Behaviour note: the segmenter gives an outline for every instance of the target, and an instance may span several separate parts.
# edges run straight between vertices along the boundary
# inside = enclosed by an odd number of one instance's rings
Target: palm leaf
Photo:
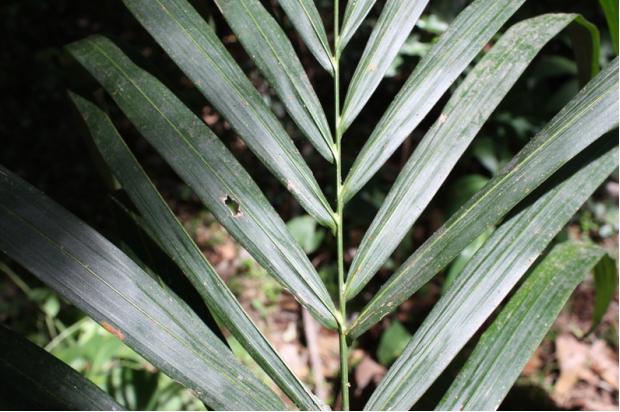
[[[394,309],[453,259],[464,248],[489,227],[499,220],[514,206],[564,164],[604,133],[618,125],[618,57],[607,68],[598,75],[481,190],[454,215],[406,261],[364,309],[350,327],[348,334],[351,339],[356,337]]]
[[[306,211],[321,224],[334,229],[335,219],[330,207],[306,163],[274,115],[208,25],[185,0],[123,0],[127,7],[232,127],[239,136],[266,166],[295,197]]]
[[[496,410],[546,334],[573,291],[589,271],[600,266],[603,261],[612,262],[607,267],[609,276],[616,277],[616,266],[605,250],[597,246],[576,242],[567,242],[556,246],[544,260],[540,263],[481,338],[473,353],[438,406],[436,410]]]
[[[323,23],[314,3],[312,0],[281,0],[279,3],[289,18],[309,49],[324,69],[334,76],[334,70],[331,51]]]
[[[346,7],[345,14],[342,25],[342,30],[339,39],[337,39],[337,44],[336,48],[340,52],[344,49],[355,32],[361,24],[368,13],[370,11],[376,0],[349,0]]]
[[[618,164],[617,138],[609,134],[599,140],[564,167],[521,204],[512,214],[491,236],[467,264],[430,313],[375,392],[366,407],[370,409],[380,409],[392,406],[396,409],[406,409],[415,403],[454,358],[515,285],[560,230]]]
[[[155,78],[136,66],[106,37],[97,36],[66,46],[70,53],[99,80],[132,122],[196,193],[200,199],[227,230],[252,256],[282,284],[289,288],[327,328],[335,328],[337,323],[333,314],[335,309],[327,291],[302,249],[293,238],[285,225],[248,174],[210,129],[164,86]]]
[[[357,116],[379,84],[403,44],[407,38],[428,2],[428,0],[388,0],[373,31],[351,81],[346,97],[342,113],[341,130],[346,130]]]
[[[393,252],[431,200],[457,162],[485,122],[543,46],[560,31],[580,15],[546,15],[524,21],[512,27],[478,64],[454,93],[439,119],[423,139],[406,164],[364,237],[351,266],[347,294],[348,300],[356,295]]]
[[[26,339],[0,326],[0,375],[3,381],[0,387],[0,402],[4,408],[16,410],[123,410],[125,409],[96,385],[73,369],[55,357]]]
[[[329,161],[333,163],[334,155],[332,151],[334,147],[333,139],[322,107],[294,50],[286,35],[275,20],[271,17],[258,0],[218,0],[218,4],[225,18],[250,56],[277,94],[290,115],[307,137],[322,155]]]
[[[4,167],[0,167],[0,246],[5,253],[75,305],[155,366],[193,392],[200,399],[212,408],[231,410],[245,409],[279,410],[285,407],[282,401],[237,360],[230,351],[202,322],[193,312],[189,312],[168,295],[160,286],[124,254],[96,232]]]
[[[459,75],[507,20],[520,6],[525,0],[476,0],[462,12],[418,65],[381,119],[370,137],[362,149],[346,179],[343,195],[344,201],[348,202],[375,173],[426,115]]]
[[[282,359],[243,309],[232,293],[207,260],[169,208],[129,150],[107,116],[99,107],[78,95],[70,95],[90,129],[94,140],[109,165],[146,221],[153,238],[157,239],[162,248],[179,266],[193,284],[209,307],[232,333],[239,342],[283,391],[300,407],[307,409],[321,408],[322,404],[310,393]],[[294,282],[286,282],[293,292],[297,286]]]

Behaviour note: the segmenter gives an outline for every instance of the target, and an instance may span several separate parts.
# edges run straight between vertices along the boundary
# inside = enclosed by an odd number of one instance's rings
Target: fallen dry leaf
[[[556,340],[556,352],[560,370],[560,375],[555,385],[555,394],[560,397],[568,393],[575,385],[578,382],[581,371],[586,368],[586,364],[589,356],[590,349],[590,345],[579,341],[572,334],[566,333],[562,333]]]
[[[589,354],[592,361],[592,369],[601,376],[601,378],[613,386],[615,390],[619,390],[619,374],[618,357],[611,348],[607,347],[606,343],[603,339],[595,341],[592,346]]]

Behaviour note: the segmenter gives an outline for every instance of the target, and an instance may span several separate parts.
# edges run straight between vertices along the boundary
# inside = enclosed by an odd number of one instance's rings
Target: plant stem
[[[334,62],[334,85],[335,107],[335,126],[336,152],[337,182],[337,214],[338,226],[337,230],[338,264],[339,308],[341,317],[339,331],[342,408],[343,411],[349,411],[349,393],[348,370],[348,347],[346,339],[346,308],[343,253],[343,211],[344,203],[342,197],[342,159],[341,142],[342,134],[340,124],[341,124],[340,101],[340,86],[339,65],[340,53],[338,49],[339,37],[339,0],[334,0],[334,48],[335,54],[333,58]]]

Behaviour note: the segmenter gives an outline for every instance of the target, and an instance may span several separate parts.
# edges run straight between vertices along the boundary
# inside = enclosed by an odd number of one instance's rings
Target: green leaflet
[[[346,179],[343,196],[345,202],[349,201],[375,173],[426,115],[453,82],[492,37],[525,0],[476,0],[460,14],[418,65],[387,110],[362,149]]]
[[[603,259],[611,260],[606,251],[599,247],[577,242],[566,242],[556,246],[544,260],[540,263],[481,338],[475,350],[449,389],[441,403],[437,406],[437,410],[496,410],[533,354],[573,291],[589,271],[594,267],[598,267]],[[616,277],[615,264],[609,275]]]
[[[323,109],[291,44],[286,35],[275,20],[268,13],[258,0],[218,0],[217,3],[227,21],[250,56],[277,94],[290,115],[307,137],[322,155],[333,164],[334,156],[332,150],[334,143]]]
[[[354,297],[374,275],[393,252],[431,200],[480,129],[543,46],[561,30],[581,16],[573,14],[553,14],[538,17],[521,22],[510,28],[476,66],[454,93],[440,117],[423,139],[401,172],[364,237],[350,268],[347,287],[347,299]]]
[[[308,409],[321,408],[321,403],[310,393],[282,359],[246,313],[220,277],[215,271],[169,208],[129,150],[109,119],[99,107],[80,96],[71,93],[70,96],[90,129],[93,139],[109,165],[146,221],[153,237],[166,252],[178,265],[186,275],[212,311],[221,319],[239,342],[283,391],[301,408]]]
[[[282,401],[237,360],[230,351],[202,322],[196,315],[181,306],[131,260],[99,234],[11,172],[0,165],[0,249],[103,326],[159,369],[194,392],[198,398],[214,409],[239,410],[262,409],[271,410],[284,408]]]
[[[313,0],[280,0],[279,3],[289,18],[309,49],[324,69],[334,76],[334,70],[331,51],[323,23]]]
[[[137,128],[186,182],[221,223],[256,260],[281,283],[290,289],[295,295],[324,326],[335,329],[337,323],[333,314],[335,309],[327,291],[305,254],[292,237],[284,224],[248,174],[210,129],[164,86],[156,79],[135,65],[106,37],[97,36],[67,46],[68,51],[97,78]],[[226,203],[237,205],[238,213],[233,214]]]
[[[618,125],[618,57],[607,68],[598,75],[535,137],[475,196],[469,201],[410,257],[375,296],[349,328],[349,339],[355,338],[395,308],[445,266],[465,247],[485,230],[499,220],[513,207],[569,160],[604,133]]]
[[[335,230],[335,219],[330,207],[307,165],[290,139],[274,115],[210,28],[186,0],[123,0],[126,6],[184,72],[188,77],[232,127],[239,136],[266,166],[295,197],[308,213],[323,225]]]
[[[388,0],[373,31],[351,81],[346,97],[342,112],[342,118],[340,126],[342,131],[347,129],[370,98],[410,33],[422,12],[426,6],[429,0]]]
[[[368,13],[370,11],[376,0],[349,0],[346,7],[345,14],[342,25],[342,30],[339,38],[337,41],[337,48],[340,52],[344,49],[355,32],[361,24]]]
[[[599,2],[604,11],[606,18],[612,41],[617,56],[619,53],[619,6],[618,1],[614,0],[599,0]]]
[[[594,268],[595,289],[596,293],[592,324],[590,332],[594,330],[599,325],[609,306],[609,305],[613,299],[617,286],[617,281],[616,276],[618,272],[615,260],[607,255],[605,255],[599,263]]]
[[[33,343],[0,325],[0,376],[4,377],[0,388],[0,401],[4,408],[16,410],[125,410],[122,406],[96,385],[66,364]]]
[[[519,205],[470,260],[425,320],[369,401],[366,409],[380,409],[392,407],[396,410],[410,408],[448,365],[505,297],[552,240],[585,201],[618,165],[618,139],[609,133],[595,142],[536,190],[532,195]]]

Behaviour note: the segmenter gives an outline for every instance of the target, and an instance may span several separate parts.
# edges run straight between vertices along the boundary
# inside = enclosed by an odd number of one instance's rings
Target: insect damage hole
[[[238,203],[233,199],[229,196],[228,195],[224,198],[222,198],[224,203],[230,210],[234,218],[235,217],[239,217],[243,215],[242,210],[241,212],[240,204]]]

